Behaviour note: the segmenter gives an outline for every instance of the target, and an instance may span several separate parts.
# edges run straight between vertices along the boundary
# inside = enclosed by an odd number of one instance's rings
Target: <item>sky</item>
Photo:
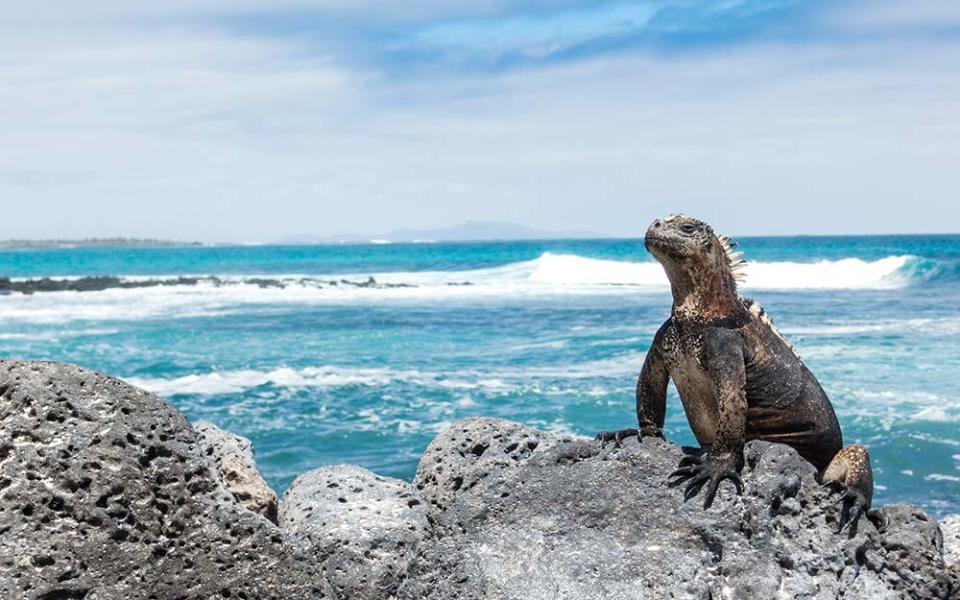
[[[265,242],[293,235],[375,234],[401,228],[429,229],[469,221],[507,221],[552,231],[587,230],[619,237],[639,237],[653,218],[675,211],[695,215],[734,235],[960,232],[960,1],[941,0],[683,0],[679,1],[459,0],[376,2],[369,0],[170,0],[145,4],[119,0],[11,2],[0,25],[0,238],[152,237],[217,242]]]

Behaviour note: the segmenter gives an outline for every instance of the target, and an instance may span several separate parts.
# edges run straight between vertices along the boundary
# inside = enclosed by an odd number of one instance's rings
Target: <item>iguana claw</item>
[[[836,533],[840,534],[847,528],[849,538],[856,537],[858,523],[861,516],[867,513],[867,501],[863,494],[853,489],[846,489],[841,501],[841,509]]]
[[[740,462],[735,454],[707,454],[702,456],[688,455],[682,459],[677,469],[670,474],[668,478],[675,478],[668,483],[672,488],[685,483],[684,502],[694,497],[706,486],[703,508],[708,509],[712,505],[721,482],[728,479],[735,485],[738,495],[742,495],[744,491],[744,486],[739,474]]]
[[[614,441],[614,447],[618,448],[622,446],[622,441],[627,438],[636,436],[640,442],[645,437],[658,437],[664,440],[664,433],[660,427],[653,425],[645,425],[638,429],[626,429],[608,432],[602,432],[596,435],[595,439],[601,442],[604,447],[608,441]]]

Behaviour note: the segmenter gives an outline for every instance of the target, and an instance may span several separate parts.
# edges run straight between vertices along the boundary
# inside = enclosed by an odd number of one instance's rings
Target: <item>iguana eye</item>
[[[687,223],[688,224],[682,224],[679,228],[683,233],[690,234],[694,233],[697,229],[695,225]]]

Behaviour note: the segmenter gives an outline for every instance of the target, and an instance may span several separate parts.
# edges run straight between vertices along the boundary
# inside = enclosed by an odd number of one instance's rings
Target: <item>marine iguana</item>
[[[743,447],[746,441],[758,439],[787,444],[818,469],[821,482],[845,493],[837,533],[849,526],[852,536],[860,516],[870,509],[874,484],[868,451],[859,444],[844,446],[838,421],[824,389],[756,302],[738,296],[737,279],[744,262],[731,241],[715,234],[707,223],[684,215],[671,215],[654,221],[645,235],[645,248],[663,265],[671,285],[673,300],[671,316],[659,329],[647,354],[635,389],[639,428],[599,433],[597,439],[619,445],[626,436],[663,436],[668,379],[672,378],[680,395],[688,421],[704,453],[686,455],[671,476],[671,486],[686,483],[685,500],[695,497],[705,486],[704,509],[711,507],[721,481],[730,480],[742,495]]]

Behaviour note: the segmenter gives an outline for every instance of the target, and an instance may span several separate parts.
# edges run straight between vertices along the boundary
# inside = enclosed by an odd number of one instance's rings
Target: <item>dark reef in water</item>
[[[400,283],[378,283],[372,276],[365,280],[355,281],[346,279],[330,280],[305,277],[301,278],[274,278],[246,277],[228,278],[213,276],[188,276],[128,279],[114,276],[92,276],[75,278],[45,278],[14,280],[7,277],[0,277],[0,294],[19,293],[29,295],[34,293],[72,291],[82,292],[101,291],[111,289],[123,289],[174,286],[192,286],[203,284],[218,286],[254,285],[263,288],[284,288],[295,285],[319,288],[344,286],[362,288],[387,289],[416,287],[415,285]],[[471,285],[469,282],[448,285]]]
[[[707,598],[957,598],[960,594],[960,568],[955,564],[957,535],[915,506],[890,504],[879,509],[887,525],[882,531],[865,519],[852,537],[834,534],[840,503],[814,480],[814,469],[789,447],[758,441],[746,445],[743,497],[723,488],[712,510],[687,502],[665,480],[681,456],[681,448],[659,439],[631,440],[618,449],[584,438],[548,433],[500,419],[474,418],[449,425],[424,451],[413,483],[380,476],[353,465],[326,466],[299,476],[279,502],[257,473],[249,441],[207,424],[192,425],[166,401],[117,379],[68,364],[0,360],[0,599],[18,600],[151,598],[155,600],[226,598],[272,599],[431,600]]]
[[[165,279],[127,280],[111,276],[95,276],[66,279],[58,279],[46,278],[19,280],[12,280],[6,277],[0,277],[0,294],[20,293],[28,295],[41,292],[80,291],[78,292],[99,291],[116,288],[133,288],[180,285],[195,285],[206,278],[192,277],[180,277]]]

